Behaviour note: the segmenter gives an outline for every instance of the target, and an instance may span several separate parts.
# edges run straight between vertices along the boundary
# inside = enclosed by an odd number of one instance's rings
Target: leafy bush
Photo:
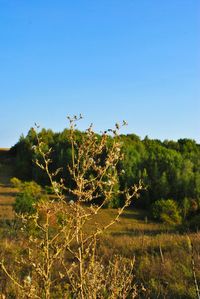
[[[26,213],[31,214],[35,212],[35,210],[34,205],[36,201],[35,198],[25,193],[21,193],[16,196],[16,200],[13,206],[16,213],[20,213],[22,214]]]
[[[161,199],[157,201],[152,205],[152,214],[153,218],[157,220],[171,225],[180,224],[182,220],[179,209],[176,202],[174,200],[170,199],[164,200],[165,199]]]
[[[16,213],[22,214],[26,213],[31,214],[35,212],[35,208],[34,206],[38,201],[42,199],[46,196],[44,192],[41,187],[36,183],[32,181],[33,182],[23,182],[16,178],[11,178],[11,183],[17,188],[19,192],[16,197],[15,204],[14,202],[13,207]]]

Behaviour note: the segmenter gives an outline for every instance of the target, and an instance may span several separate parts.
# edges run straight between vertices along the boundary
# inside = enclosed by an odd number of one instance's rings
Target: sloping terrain
[[[12,157],[10,156],[9,151],[8,149],[0,149],[0,219],[9,219],[13,218],[13,214],[12,205],[15,199],[16,190],[11,186],[10,181],[10,180],[13,176],[13,167],[14,161]]]

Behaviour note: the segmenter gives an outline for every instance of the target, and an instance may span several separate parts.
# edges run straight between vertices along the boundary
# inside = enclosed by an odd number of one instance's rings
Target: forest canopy
[[[124,159],[118,165],[118,189],[122,189],[138,183],[141,179],[146,186],[146,190],[142,191],[140,199],[133,203],[142,208],[149,208],[151,204],[161,199],[174,199],[179,205],[183,206],[192,213],[195,208],[199,209],[200,193],[200,145],[193,140],[189,139],[180,139],[176,142],[166,140],[162,142],[159,140],[153,140],[146,137],[143,140],[135,134],[120,135]],[[44,186],[49,184],[47,175],[33,162],[37,159],[37,155],[33,149],[37,142],[36,134],[34,129],[30,129],[26,137],[21,136],[19,140],[10,150],[15,157],[15,176],[23,180],[32,180]],[[60,133],[55,133],[49,129],[43,129],[38,133],[47,148],[52,148],[52,162],[51,167],[53,171],[60,167],[63,169],[61,175],[65,180],[65,184],[69,185],[72,184],[67,165],[71,164],[71,152],[70,133],[67,128]],[[84,133],[77,130],[76,135],[77,142],[81,142],[81,137]],[[123,203],[123,198],[115,203],[118,206]]]

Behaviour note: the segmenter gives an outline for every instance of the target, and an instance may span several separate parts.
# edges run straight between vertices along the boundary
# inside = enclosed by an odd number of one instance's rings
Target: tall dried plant
[[[95,134],[91,125],[81,136],[81,140],[76,139],[76,124],[83,116],[68,118],[70,126],[69,131],[69,136],[71,143],[72,162],[67,165],[72,181],[72,187],[68,187],[63,178],[55,179],[62,170],[50,171],[52,149],[45,144],[36,132],[37,145],[34,149],[37,155],[36,164],[48,174],[55,197],[38,202],[35,206],[35,213],[31,214],[18,215],[22,223],[21,230],[25,243],[26,248],[20,258],[16,259],[20,269],[26,269],[25,274],[21,279],[14,271],[9,271],[4,261],[1,262],[1,268],[15,285],[16,294],[21,298],[92,298],[136,298],[137,292],[133,272],[134,262],[118,256],[112,259],[106,265],[97,254],[97,247],[98,237],[119,219],[125,208],[129,206],[133,197],[137,197],[142,187],[141,183],[123,191],[116,188],[118,177],[117,165],[123,157],[119,132],[120,127],[117,123],[114,129],[103,132],[100,137]],[[124,200],[123,206],[119,208],[115,218],[103,226],[98,221],[98,215],[101,209],[117,196],[123,196]]]

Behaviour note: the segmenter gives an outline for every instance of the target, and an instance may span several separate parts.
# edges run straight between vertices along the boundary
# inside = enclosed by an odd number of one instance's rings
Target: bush
[[[23,182],[16,178],[11,178],[11,183],[17,188],[19,192],[16,197],[15,204],[14,202],[13,207],[16,213],[22,214],[26,213],[31,214],[35,212],[35,208],[34,205],[40,200],[45,198],[46,196],[44,192],[41,187],[37,183],[33,182]]]
[[[161,199],[157,201],[152,205],[152,214],[153,218],[157,220],[171,225],[180,224],[182,220],[179,209],[176,202],[174,200],[170,199],[164,200],[165,199]]]

